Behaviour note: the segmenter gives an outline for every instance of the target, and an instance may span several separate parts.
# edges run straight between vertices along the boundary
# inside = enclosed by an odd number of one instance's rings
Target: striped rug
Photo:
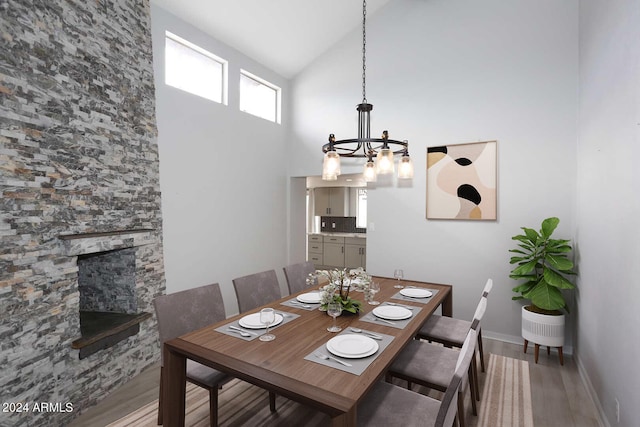
[[[486,374],[480,374],[484,389],[478,418],[467,414],[466,419],[469,427],[533,427],[531,397],[528,362],[491,354],[489,360]],[[219,425],[224,427],[259,426],[289,427],[294,426],[327,426],[330,422],[329,417],[308,407],[282,397],[277,397],[277,413],[270,413],[267,392],[257,387],[240,380],[235,379],[224,385],[219,394]],[[188,383],[186,390],[186,416],[185,425],[192,427],[209,427],[208,391]],[[157,411],[158,404],[156,400],[112,423],[107,427],[156,427]]]
[[[478,419],[478,426],[487,427],[533,427],[533,418],[529,366],[527,361],[491,354],[489,360],[483,391],[481,395],[482,399]]]

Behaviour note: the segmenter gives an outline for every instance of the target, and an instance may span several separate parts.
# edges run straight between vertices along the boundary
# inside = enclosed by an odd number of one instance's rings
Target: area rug
[[[223,427],[268,426],[280,427],[303,426],[318,427],[327,425],[331,422],[328,416],[313,409],[280,396],[276,398],[277,413],[271,413],[269,407],[268,392],[258,387],[235,378],[223,386],[219,393],[219,410],[218,425]],[[186,390],[186,404],[185,425],[189,427],[209,427],[209,396],[208,391],[200,387],[187,383]],[[108,425],[108,427],[157,427],[157,422],[158,401],[156,400]]]
[[[481,374],[481,380],[484,384],[481,403],[478,417],[466,416],[469,427],[533,427],[533,422],[528,362],[490,354],[486,374]],[[329,417],[308,407],[282,397],[277,398],[277,413],[271,413],[269,409],[268,393],[264,390],[238,379],[235,379],[224,385],[219,394],[219,425],[224,427],[259,426],[281,427],[302,426],[308,427],[329,425],[330,421]],[[185,425],[192,427],[209,427],[208,391],[189,383],[186,388],[186,408]],[[157,411],[158,404],[156,400],[112,423],[107,427],[156,427]]]
[[[533,420],[529,365],[527,361],[496,355],[490,354],[481,400],[481,404],[478,419],[478,426],[487,427],[533,427]]]

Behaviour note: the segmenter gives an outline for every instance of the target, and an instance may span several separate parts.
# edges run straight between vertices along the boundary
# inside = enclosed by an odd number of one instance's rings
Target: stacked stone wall
[[[159,358],[155,319],[142,322],[140,333],[81,361],[70,343],[79,337],[78,258],[65,253],[59,236],[78,233],[149,229],[154,237],[150,243],[136,248],[135,275],[137,311],[153,312],[152,299],[165,290],[161,237],[162,229],[151,41],[151,26],[148,0],[0,0],[0,403],[61,403],[54,412],[0,412],[0,425],[63,425]]]

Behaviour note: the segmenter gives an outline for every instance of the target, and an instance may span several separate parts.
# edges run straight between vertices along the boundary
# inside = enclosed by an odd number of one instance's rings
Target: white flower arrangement
[[[342,306],[343,310],[351,313],[357,314],[363,302],[352,299],[349,295],[352,289],[363,292],[366,300],[372,297],[369,289],[371,281],[371,276],[366,273],[362,268],[348,270],[346,269],[320,270],[310,274],[306,281],[310,285],[319,282],[321,278],[326,278],[329,283],[320,287],[321,293],[321,310],[326,310],[327,306],[329,302],[339,302]]]

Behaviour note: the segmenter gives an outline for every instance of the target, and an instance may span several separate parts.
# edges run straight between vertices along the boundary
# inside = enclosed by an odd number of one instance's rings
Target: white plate
[[[403,307],[398,306],[394,306],[382,305],[374,308],[372,312],[374,315],[383,319],[394,320],[401,320],[410,318],[412,315],[411,311]]]
[[[239,325],[245,328],[252,329],[264,329],[267,327],[262,323],[260,321],[260,312],[245,316],[238,321]],[[283,316],[276,313],[275,316],[275,320],[273,324],[268,326],[272,327],[279,324],[283,321]]]
[[[320,303],[321,301],[321,293],[319,292],[309,292],[311,293],[306,293],[299,295],[296,299],[301,302],[306,303]]]
[[[328,351],[335,355],[346,358],[362,358],[367,357],[375,353],[379,347],[378,343],[374,340],[360,334],[341,334],[329,340],[326,345]]]
[[[404,296],[414,298],[425,298],[430,297],[432,296],[432,292],[428,290],[419,288],[404,288],[399,292]]]

